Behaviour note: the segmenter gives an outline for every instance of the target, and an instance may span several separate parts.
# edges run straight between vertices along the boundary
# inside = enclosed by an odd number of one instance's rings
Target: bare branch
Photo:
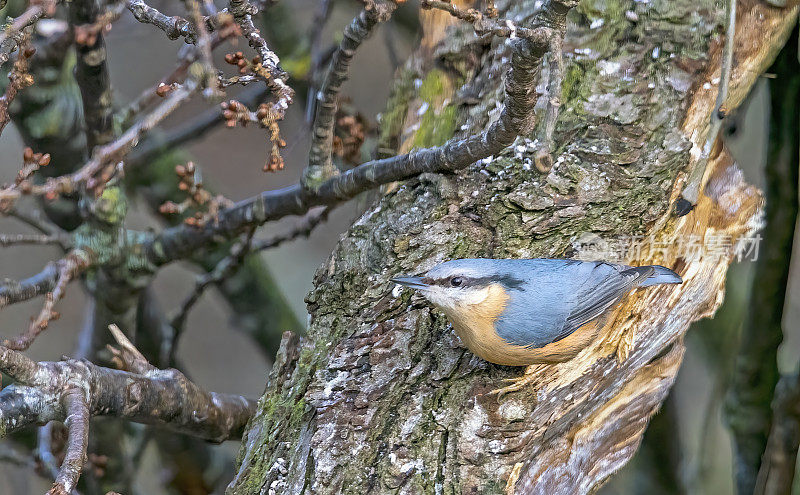
[[[564,65],[562,49],[562,38],[554,37],[549,54],[549,79],[547,89],[547,102],[542,132],[540,138],[539,148],[535,152],[534,163],[538,170],[543,173],[549,172],[553,165],[552,152],[554,131],[560,105],[561,91],[564,69]]]
[[[206,22],[200,10],[200,3],[196,0],[184,0],[185,5],[189,11],[191,24],[197,34],[197,50],[202,63],[203,73],[199,81],[207,97],[217,96],[221,96],[220,86],[217,75],[217,70],[214,65],[212,54],[212,47]]]
[[[187,123],[167,131],[162,135],[151,135],[135,148],[126,161],[130,167],[137,167],[145,164],[160,153],[201,138],[208,132],[220,124],[226,122],[223,112],[217,106],[190,119]],[[249,87],[237,96],[237,100],[247,107],[254,107],[264,100],[268,93],[268,89],[260,85],[256,87]]]
[[[6,247],[14,245],[63,245],[70,241],[67,236],[59,234],[46,235],[36,234],[0,234],[0,247]]]
[[[32,185],[29,181],[24,181],[17,185],[12,185],[0,190],[0,209],[9,208],[12,203],[23,194],[42,195],[49,199],[78,190],[82,186],[92,189],[108,181],[115,171],[106,169],[110,163],[112,166],[125,157],[138,142],[140,138],[166,118],[193,94],[196,86],[191,80],[174,90],[166,97],[165,101],[137,123],[129,128],[125,133],[113,142],[96,148],[92,158],[78,170],[71,174],[47,179],[43,184]]]
[[[35,49],[32,48],[29,43],[29,37],[23,32],[17,42],[20,49],[20,52],[8,76],[9,82],[4,94],[0,98],[0,134],[10,120],[9,107],[12,102],[20,90],[33,84],[33,77],[28,73],[30,57],[35,53]]]
[[[420,4],[421,8],[442,10],[461,20],[471,23],[473,27],[478,35],[484,35],[489,34],[500,37],[507,37],[514,38],[518,37],[525,38],[536,36],[534,30],[519,26],[510,20],[504,19],[500,20],[494,19],[497,13],[493,10],[483,13],[475,9],[461,9],[450,1],[432,0],[422,0]]]
[[[499,152],[514,142],[517,136],[530,132],[536,118],[531,110],[538,99],[535,89],[543,56],[551,44],[551,38],[560,33],[547,26],[531,30],[532,38],[517,38],[509,41],[514,50],[505,83],[505,104],[498,120],[490,124],[484,132],[462,139],[454,138],[440,147],[419,149],[403,155],[367,162],[323,183],[313,193],[299,184],[275,191],[267,191],[258,196],[240,202],[232,208],[221,211],[218,222],[200,229],[180,227],[167,229],[146,245],[149,260],[158,265],[186,257],[198,247],[207,245],[220,238],[231,238],[249,227],[289,215],[302,215],[314,206],[335,204],[351,198],[359,193],[382,184],[405,179],[423,173],[460,169]]]
[[[63,297],[65,289],[69,282],[86,269],[90,264],[89,255],[82,251],[73,251],[64,258],[55,263],[57,277],[53,290],[45,295],[45,302],[38,316],[32,320],[27,330],[17,338],[12,340],[7,339],[2,342],[2,346],[17,350],[26,350],[39,334],[47,328],[51,320],[58,318],[58,314],[54,310],[54,304]]]
[[[0,371],[8,375],[16,381],[24,385],[29,385],[34,383],[37,373],[41,367],[35,362],[28,358],[22,353],[0,346]]]
[[[122,336],[122,349],[118,354],[142,373],[114,370],[98,366],[84,360],[72,360],[36,363],[19,352],[0,346],[0,369],[18,382],[0,391],[0,438],[29,425],[55,420],[65,422],[69,432],[67,453],[50,494],[68,493],[75,486],[85,459],[90,416],[106,415],[146,424],[158,423],[183,433],[216,442],[240,437],[255,408],[255,401],[236,395],[205,392],[176,370],[160,370],[141,363],[131,350],[133,346]],[[118,339],[121,332],[114,332]]]
[[[178,16],[168,16],[155,9],[142,0],[126,0],[126,7],[139,22],[153,25],[165,33],[170,40],[174,40],[184,36],[187,43],[194,43],[197,38],[197,34],[193,25],[188,20]]]
[[[242,33],[248,40],[249,45],[257,52],[260,58],[260,62],[266,72],[267,82],[268,86],[276,97],[276,101],[272,108],[277,120],[282,119],[293,100],[294,92],[284,81],[285,73],[279,66],[280,61],[277,55],[270,50],[266,42],[254,25],[251,16],[257,13],[258,9],[246,0],[230,0],[228,12],[234,17],[235,23],[240,26]]]
[[[37,2],[32,2],[28,9],[19,16],[2,32],[0,32],[0,65],[8,61],[10,55],[22,40],[23,32],[26,28],[35,24],[43,17],[52,15],[55,11],[56,5],[55,1],[49,0],[44,0]]]
[[[701,152],[701,158],[690,172],[680,198],[676,202],[676,213],[680,216],[688,214],[697,202],[702,181],[711,152],[718,137],[724,115],[723,107],[727,98],[728,90],[733,63],[733,59],[736,19],[736,0],[727,0],[727,22],[725,34],[725,42],[720,70],[720,77],[715,105],[710,117],[709,129],[705,143]]]
[[[274,248],[286,242],[291,241],[300,237],[307,237],[316,226],[326,221],[330,213],[336,205],[330,206],[320,207],[315,210],[312,210],[302,217],[298,223],[289,231],[285,233],[277,235],[271,238],[259,240],[253,243],[252,249],[254,252]]]
[[[15,209],[13,209],[5,214],[16,219],[45,235],[51,235],[57,227],[43,220],[39,216],[39,212],[37,211],[32,214]]]
[[[84,390],[77,388],[73,388],[64,393],[63,406],[66,411],[67,416],[64,422],[68,431],[66,454],[58,475],[47,495],[68,495],[76,486],[83,467],[87,459],[87,452],[90,414]]]
[[[117,349],[110,345],[106,347],[112,352],[114,364],[120,369],[141,374],[157,370],[157,368],[150,364],[147,360],[125,335],[117,325],[112,324],[108,328],[120,349]]]
[[[219,284],[236,271],[250,250],[255,228],[251,228],[244,236],[242,240],[232,247],[229,254],[220,261],[211,272],[199,277],[191,294],[185,298],[176,316],[171,319],[171,325],[174,331],[170,355],[170,362],[174,362],[178,340],[184,328],[186,319],[191,309],[210,285]]]
[[[4,280],[0,286],[0,308],[13,304],[28,300],[53,290],[58,279],[58,271],[56,263],[49,263],[42,271],[35,275],[26,279],[19,281],[15,281],[8,279]]]
[[[319,93],[317,105],[317,114],[312,129],[312,140],[308,165],[303,174],[302,184],[312,189],[317,185],[334,176],[337,172],[332,162],[332,153],[335,117],[338,106],[338,96],[342,86],[348,78],[350,64],[359,46],[372,32],[377,25],[388,20],[397,5],[393,0],[363,9],[344,30],[342,41],[334,53],[327,73]]]
[[[103,16],[98,3],[93,0],[75,0],[68,3],[68,15],[71,28],[75,33],[75,51],[77,56],[74,72],[74,77],[80,89],[87,142],[87,147],[90,153],[97,146],[104,145],[114,139],[113,118],[113,100],[110,77],[107,61],[107,53],[102,29],[96,32],[81,28],[85,25],[93,25]]]

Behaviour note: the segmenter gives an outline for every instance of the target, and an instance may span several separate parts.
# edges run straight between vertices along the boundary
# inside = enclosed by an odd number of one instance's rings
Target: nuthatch
[[[594,339],[602,326],[602,317],[633,288],[663,284],[680,284],[681,277],[668,268],[656,265],[636,267],[602,262],[588,262],[564,259],[460,259],[439,264],[420,277],[397,277],[393,282],[418,290],[423,296],[446,314],[466,347],[476,355],[495,364],[515,366],[566,361],[574,357]]]

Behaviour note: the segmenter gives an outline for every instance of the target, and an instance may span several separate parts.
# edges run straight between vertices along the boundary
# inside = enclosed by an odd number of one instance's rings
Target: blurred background
[[[729,270],[725,302],[713,320],[697,322],[688,333],[686,357],[672,393],[645,436],[644,446],[635,459],[605,486],[601,493],[733,493],[731,439],[722,419],[722,407],[738,333],[744,319],[751,285],[752,262],[741,262]],[[294,105],[281,129],[288,144],[284,154],[286,170],[270,175],[260,171],[268,148],[263,129],[254,128],[229,130],[222,125],[186,147],[202,170],[205,182],[227,197],[235,200],[298,181],[308,150],[307,130],[302,103]],[[230,310],[212,288],[208,290],[190,314],[177,354],[190,378],[208,390],[260,396],[271,361],[248,337],[232,329]],[[154,30],[150,34],[126,14],[106,36],[115,100],[124,103],[136,98],[143,88],[164,76],[174,64],[178,45]],[[262,253],[283,295],[302,326],[306,320],[304,297],[311,287],[312,275],[359,212],[358,202],[335,209],[327,221],[308,236]],[[371,123],[384,108],[394,71],[393,59],[404,60],[414,47],[419,35],[414,22],[384,26],[357,53],[353,66],[362,68],[342,91]],[[762,78],[742,109],[728,125],[726,140],[751,184],[762,186],[769,118],[769,79]],[[86,298],[78,284],[72,284],[58,310],[62,315],[32,347],[27,355],[37,360],[56,360],[74,350],[85,314]],[[794,266],[784,313],[785,339],[778,358],[782,372],[793,370],[800,357],[800,267]],[[58,250],[47,245],[0,250],[1,275],[18,280],[37,272],[49,261],[59,258]],[[175,264],[159,272],[154,286],[165,310],[172,312],[191,291],[197,272],[189,265]],[[43,493],[51,483],[32,474],[29,468],[0,462],[0,493]],[[13,125],[8,127],[0,139],[0,183],[14,180],[23,144]],[[27,326],[30,316],[38,311],[40,299],[3,309],[0,336],[14,336]],[[333,41],[357,11],[355,2],[335,2],[328,22],[319,39]],[[141,468],[153,476],[137,476],[139,493],[164,494],[156,451],[145,453]],[[140,203],[128,217],[129,226],[142,229],[161,225]],[[206,110],[207,103],[198,98],[167,120],[164,128]],[[16,221],[0,217],[0,233],[29,232]],[[266,227],[265,237],[288,230],[297,219],[288,219]],[[156,0],[151,5],[167,13],[179,13],[176,3]],[[319,27],[310,25],[311,15],[297,18],[300,31],[309,34]],[[236,454],[238,442],[229,442],[217,447],[231,460]],[[314,11],[319,3],[309,0],[292,0],[293,7]],[[232,49],[217,50],[222,65],[221,56]],[[387,39],[394,49],[387,51]]]

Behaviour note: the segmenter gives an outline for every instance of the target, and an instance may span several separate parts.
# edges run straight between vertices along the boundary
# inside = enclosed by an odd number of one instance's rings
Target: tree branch
[[[16,350],[26,350],[40,333],[46,329],[50,321],[60,316],[54,310],[55,303],[63,297],[67,285],[89,266],[91,262],[89,255],[82,251],[74,251],[55,263],[56,279],[52,291],[47,291],[44,305],[37,317],[32,319],[27,330],[18,337],[12,340],[6,339],[0,345]]]
[[[186,43],[194,43],[198,37],[194,27],[188,20],[178,16],[168,16],[162,13],[142,0],[126,0],[126,7],[133,15],[135,19],[141,23],[150,24],[164,32],[171,41],[184,36]]]
[[[755,482],[754,495],[781,495],[791,493],[794,482],[798,452],[800,445],[800,377],[797,373],[781,377],[776,387],[772,405],[773,413],[771,431],[761,461],[761,465]]]
[[[254,241],[251,250],[255,252],[274,248],[286,242],[294,240],[300,237],[308,237],[313,230],[321,223],[326,221],[329,215],[336,205],[331,206],[321,207],[310,211],[299,220],[288,232],[277,235],[270,238]]]
[[[62,402],[66,415],[64,422],[67,427],[68,436],[65,456],[58,475],[47,495],[68,495],[76,486],[83,467],[87,459],[87,452],[90,414],[88,405],[82,389],[74,388],[65,392]]]
[[[9,107],[20,90],[33,84],[33,77],[28,73],[29,65],[29,59],[33,54],[35,50],[29,45],[29,36],[24,32],[20,34],[18,42],[19,53],[11,71],[8,74],[9,83],[6,88],[4,93],[0,98],[0,135],[11,118],[9,111]]]
[[[0,308],[28,300],[53,290],[58,279],[58,269],[56,263],[49,263],[41,272],[26,279],[20,281],[16,281],[5,279],[0,287]]]
[[[108,181],[113,173],[100,174],[110,164],[115,164],[125,156],[138,143],[139,139],[158,124],[175,110],[192,95],[196,86],[192,81],[188,81],[174,90],[167,96],[164,102],[130,128],[117,139],[96,149],[91,159],[75,172],[61,176],[47,178],[43,184],[30,184],[27,180],[0,190],[0,207],[8,208],[18,198],[23,194],[42,195],[53,197],[78,190],[82,186],[93,188]],[[95,178],[99,174],[105,176]]]
[[[149,259],[157,266],[186,257],[198,247],[237,235],[248,227],[294,214],[302,215],[315,206],[336,204],[379,185],[404,179],[427,172],[437,172],[460,169],[499,152],[513,143],[518,135],[528,133],[533,127],[535,116],[531,111],[538,98],[535,88],[543,55],[549,47],[551,38],[562,33],[549,27],[539,27],[532,30],[531,38],[518,38],[511,40],[513,52],[505,83],[505,104],[499,118],[482,133],[461,139],[454,138],[440,147],[426,148],[389,158],[371,161],[347,171],[322,183],[312,193],[299,184],[275,191],[267,191],[258,196],[239,202],[233,207],[220,212],[218,221],[201,229],[178,227],[166,230],[154,238],[146,247]]]
[[[334,176],[336,172],[332,162],[332,153],[335,117],[338,106],[338,96],[342,86],[348,78],[350,64],[356,51],[364,40],[369,37],[376,26],[389,19],[397,4],[391,0],[385,3],[375,4],[363,9],[343,31],[343,39],[334,53],[324,81],[321,87],[317,104],[317,112],[311,132],[312,141],[309,156],[309,163],[303,173],[302,182],[303,186],[311,188]]]
[[[69,242],[68,236],[57,234],[50,235],[38,234],[0,234],[0,247],[5,247],[19,245],[58,245],[62,246]]]
[[[110,75],[108,70],[106,48],[102,31],[86,38],[82,44],[76,41],[75,46],[77,57],[74,74],[75,79],[79,86],[82,98],[84,121],[86,126],[87,144],[89,152],[96,146],[105,144],[111,141],[114,135],[113,124],[113,98],[111,87]],[[94,24],[100,14],[99,4],[94,0],[74,0],[69,3],[69,14],[70,26],[74,32],[79,25]]]
[[[2,32],[0,32],[0,65],[4,64],[9,59],[10,55],[22,40],[25,28],[34,25],[43,17],[55,14],[56,2],[51,0],[43,0],[35,3],[33,1],[30,6],[19,16]]]
[[[13,378],[17,383],[0,390],[0,438],[29,425],[55,420],[65,422],[68,427],[67,454],[50,494],[68,493],[75,485],[85,460],[89,420],[89,416],[112,416],[147,424],[161,424],[180,432],[215,442],[240,437],[247,422],[254,412],[255,401],[236,395],[205,392],[176,370],[159,370],[148,364],[119,330],[113,333],[121,348],[117,353],[119,361],[132,371],[114,370],[97,366],[85,360],[70,360],[55,362],[35,362],[16,351],[0,346],[0,370]]]
[[[222,112],[218,107],[214,107],[192,118],[187,123],[158,135],[150,135],[132,151],[127,160],[129,167],[136,168],[145,166],[159,155],[172,149],[189,143],[203,137],[211,130],[226,121]],[[256,106],[263,101],[269,93],[268,89],[260,85],[248,87],[238,95],[235,99],[250,108]]]
[[[712,149],[717,140],[724,116],[723,107],[727,100],[733,61],[736,20],[736,0],[727,0],[726,21],[725,41],[720,69],[720,76],[716,101],[712,112],[709,118],[709,127],[704,146],[701,151],[701,158],[690,171],[680,198],[676,202],[676,213],[681,216],[689,213],[697,202],[703,178]]]
[[[294,92],[284,81],[286,74],[280,66],[280,61],[277,55],[270,50],[266,42],[254,25],[251,16],[257,14],[258,9],[246,0],[230,0],[228,9],[236,24],[240,26],[242,33],[247,39],[249,44],[258,54],[260,58],[260,63],[267,72],[267,85],[272,91],[276,98],[276,102],[271,106],[276,120],[282,119],[286,111],[293,100]]]

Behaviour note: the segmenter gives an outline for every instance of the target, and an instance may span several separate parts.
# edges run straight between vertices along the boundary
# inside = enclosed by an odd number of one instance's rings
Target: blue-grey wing
[[[558,340],[567,336],[582,326],[605,313],[627,293],[654,273],[654,268],[650,266],[636,267],[619,271],[614,266],[614,272],[609,272],[603,277],[589,280],[578,294],[576,299],[577,303],[570,312],[561,331],[555,340]]]
[[[528,282],[529,288],[523,293],[511,293],[512,302],[496,324],[498,335],[510,343],[532,347],[540,347],[568,336],[578,328],[600,316],[616,303],[630,290],[653,273],[652,267],[631,268],[623,265],[616,265],[600,262],[580,262],[569,260],[558,260],[564,263],[543,265],[541,272],[535,274]]]

